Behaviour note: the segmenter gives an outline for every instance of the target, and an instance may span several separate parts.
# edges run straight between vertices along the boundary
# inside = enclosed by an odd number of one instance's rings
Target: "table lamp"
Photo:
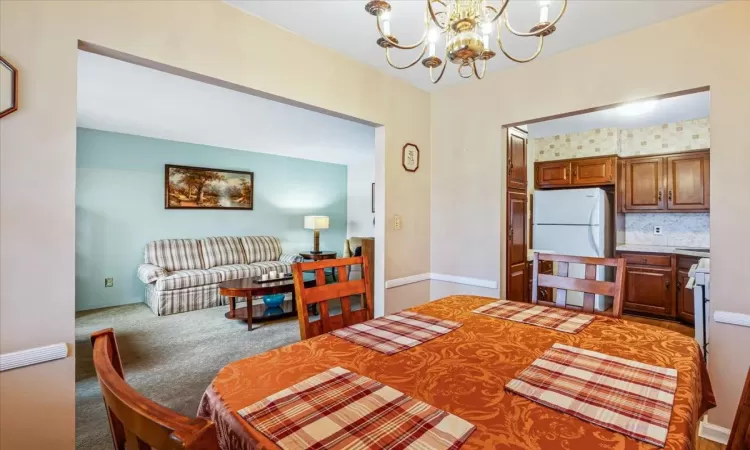
[[[304,228],[314,230],[314,250],[310,253],[320,253],[319,246],[319,230],[329,228],[329,216],[304,216]]]

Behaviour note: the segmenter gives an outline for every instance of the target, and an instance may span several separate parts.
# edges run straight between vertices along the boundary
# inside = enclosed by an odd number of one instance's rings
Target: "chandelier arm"
[[[494,7],[490,5],[486,5],[486,9],[491,11],[495,13],[495,15],[489,22],[491,23],[497,21],[502,15],[505,11],[510,1],[511,0],[504,0],[501,5],[499,10]]]
[[[445,72],[447,65],[447,61],[443,62],[443,66],[439,75],[437,79],[433,79],[433,68],[431,67],[429,68],[430,78],[431,82],[434,84],[438,83],[442,78]]]
[[[447,24],[441,24],[437,17],[440,13],[445,14],[444,12],[435,13],[432,7],[433,1],[437,2],[445,6],[446,6],[444,2],[440,0],[427,0],[427,7],[429,14],[436,26],[437,26],[442,30],[447,30]]]
[[[421,52],[416,59],[407,65],[403,66],[398,66],[394,65],[390,58],[389,48],[385,48],[386,59],[389,65],[394,68],[400,70],[409,68],[413,66],[418,62],[419,62],[426,52],[427,47],[426,42],[423,47]]]
[[[548,24],[544,27],[534,31],[526,33],[517,31],[510,25],[507,11],[505,12],[504,19],[505,26],[507,27],[510,32],[517,36],[525,37],[536,36],[541,36],[542,34],[556,25],[566,11],[568,0],[563,0],[563,5],[561,10],[555,20]]]
[[[473,76],[473,72],[471,68],[471,64],[465,62],[458,66],[458,73],[460,77],[465,79],[470,78]],[[464,66],[470,67],[470,71],[469,71],[468,75],[464,76],[464,75],[461,71],[462,67],[466,67]]]
[[[381,36],[385,41],[388,44],[393,47],[405,50],[408,50],[416,48],[424,43],[426,39],[428,32],[428,28],[426,25],[422,36],[419,41],[413,45],[401,45],[396,42],[392,41],[389,37],[384,34],[381,27],[381,20],[380,15],[376,16],[376,21],[377,29]]]
[[[482,60],[482,65],[481,76],[477,68],[476,60],[475,59],[472,63],[473,72],[475,77],[480,80],[484,78],[486,72],[487,60]]]
[[[497,37],[497,42],[498,46],[504,55],[508,58],[515,62],[520,63],[524,63],[529,62],[533,60],[541,53],[543,46],[544,36],[539,36],[539,44],[537,49],[535,53],[531,57],[524,59],[515,58],[506,51],[502,43],[499,31]]]

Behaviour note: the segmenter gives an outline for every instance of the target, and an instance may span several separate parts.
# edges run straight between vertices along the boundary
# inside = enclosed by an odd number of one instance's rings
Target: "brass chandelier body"
[[[496,32],[496,41],[499,49],[507,58],[520,63],[528,62],[536,58],[542,51],[544,38],[555,31],[557,23],[563,15],[567,6],[567,0],[563,0],[561,11],[555,19],[550,22],[548,17],[550,0],[540,0],[540,21],[527,32],[519,32],[510,25],[507,8],[511,0],[501,0],[501,4],[497,7],[490,5],[486,0],[426,0],[424,31],[420,40],[414,44],[404,45],[390,32],[390,16],[391,6],[386,0],[371,0],[365,7],[366,11],[375,16],[378,30],[381,36],[377,42],[385,51],[387,63],[397,69],[408,69],[421,60],[422,64],[429,69],[430,78],[433,84],[439,82],[445,73],[448,61],[457,65],[459,75],[463,78],[476,77],[481,80],[485,74],[487,61],[497,55],[488,45],[494,28]],[[534,54],[527,58],[517,58],[509,54],[502,42],[501,31],[503,27],[516,36],[538,38],[538,45]],[[411,50],[421,47],[420,53],[415,60],[404,66],[396,66],[391,59],[390,52],[392,48]],[[435,46],[440,35],[445,35],[445,61],[435,54]],[[433,70],[441,66],[440,73],[434,78]]]

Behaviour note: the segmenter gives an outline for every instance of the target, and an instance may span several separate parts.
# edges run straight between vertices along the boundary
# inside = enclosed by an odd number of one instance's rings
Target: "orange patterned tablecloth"
[[[598,317],[579,334],[570,334],[472,313],[473,309],[497,299],[472,296],[452,296],[410,309],[435,317],[462,322],[463,326],[452,332],[403,352],[388,356],[330,335],[324,335],[229,364],[219,372],[203,399],[198,414],[216,421],[221,445],[224,450],[260,447],[277,448],[237,415],[236,411],[311,376],[333,367],[339,366],[379,381],[420,400],[452,413],[474,424],[477,428],[462,449],[643,449],[656,447],[626,437],[504,391],[504,385],[555,343],[560,343],[646,363],[678,369],[678,384],[665,449],[691,449],[698,419],[713,405],[713,395],[696,340],[669,330],[627,321]]]

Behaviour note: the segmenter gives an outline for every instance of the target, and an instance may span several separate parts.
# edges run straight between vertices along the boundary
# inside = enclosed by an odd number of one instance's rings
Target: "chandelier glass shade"
[[[497,7],[492,5],[486,0],[426,0],[424,30],[421,38],[414,44],[403,45],[391,32],[390,18],[391,6],[386,0],[370,0],[365,7],[366,11],[374,16],[380,36],[376,43],[384,49],[387,62],[396,69],[407,69],[421,61],[423,66],[429,69],[429,73],[432,84],[441,81],[449,61],[457,65],[459,75],[463,78],[475,77],[481,80],[485,74],[487,61],[497,56],[490,46],[491,35],[495,34],[495,40],[499,49],[507,58],[519,63],[529,62],[537,57],[542,51],[544,38],[556,31],[556,25],[567,9],[567,0],[562,0],[562,7],[557,17],[550,21],[549,16],[550,0],[539,0],[539,22],[526,32],[517,31],[510,25],[507,6],[512,0],[502,0]],[[501,33],[504,27],[513,35],[538,39],[537,50],[530,56],[523,59],[510,55],[502,42]],[[407,65],[399,66],[393,63],[390,52],[394,49],[409,50],[419,49],[419,55]],[[445,50],[443,58],[436,55],[436,44],[442,34],[445,38]],[[442,67],[436,77],[433,72]]]

